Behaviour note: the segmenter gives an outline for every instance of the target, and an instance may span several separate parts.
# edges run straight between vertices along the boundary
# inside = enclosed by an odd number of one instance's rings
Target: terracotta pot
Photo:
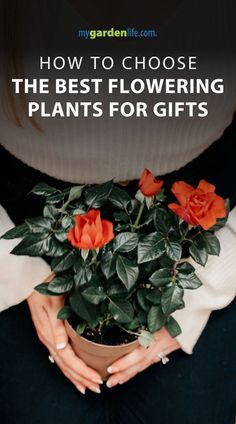
[[[76,354],[89,366],[94,369],[98,371],[104,381],[107,379],[109,375],[107,369],[112,363],[118,359],[134,350],[139,344],[138,340],[126,344],[120,345],[114,345],[116,346],[98,344],[88,340],[81,336],[72,328],[70,324],[66,320],[65,324],[67,332],[71,342],[71,344]]]

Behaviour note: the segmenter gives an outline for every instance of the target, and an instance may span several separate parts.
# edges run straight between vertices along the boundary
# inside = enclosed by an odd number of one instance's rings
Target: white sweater
[[[115,177],[116,181],[138,178],[144,167],[149,167],[157,176],[179,168],[196,157],[215,141],[229,124],[236,106],[235,95],[235,69],[231,57],[224,54],[224,39],[235,39],[226,19],[223,26],[216,8],[209,6],[208,11],[214,21],[215,33],[205,36],[210,29],[204,2],[205,15],[201,13],[199,1],[185,2],[184,14],[181,6],[169,21],[169,25],[176,34],[175,40],[168,38],[168,24],[162,28],[167,41],[167,47],[175,43],[177,49],[184,44],[186,49],[190,46],[194,49],[202,34],[202,47],[209,41],[209,47],[215,44],[214,34],[222,34],[216,41],[221,49],[207,61],[202,61],[199,72],[203,75],[212,77],[223,76],[226,83],[226,89],[220,100],[216,95],[208,96],[210,114],[204,119],[187,118],[155,119],[74,119],[38,120],[44,132],[38,132],[25,121],[25,129],[20,128],[6,118],[0,109],[1,136],[0,141],[3,146],[19,159],[31,166],[57,178],[72,182],[98,183]],[[174,315],[182,329],[182,334],[177,339],[187,354],[191,352],[209,317],[211,311],[225,307],[234,299],[236,290],[236,207],[230,214],[228,223],[218,234],[222,247],[220,257],[210,257],[206,267],[197,266],[197,272],[204,285],[197,290],[185,292],[185,309],[177,311]],[[20,302],[32,293],[34,286],[44,280],[50,272],[49,266],[40,258],[18,257],[9,253],[17,241],[0,240],[0,311]],[[14,225],[4,210],[0,206],[0,234],[4,233]],[[36,23],[41,21],[38,14],[34,29],[40,33]],[[201,34],[199,34],[199,21],[201,21]],[[49,2],[42,2],[46,8]],[[54,37],[59,30],[54,30]],[[189,12],[191,19],[186,18]]]

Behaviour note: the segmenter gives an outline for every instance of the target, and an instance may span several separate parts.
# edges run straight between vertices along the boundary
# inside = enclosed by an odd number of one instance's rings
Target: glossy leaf
[[[174,261],[178,261],[181,259],[182,251],[182,247],[180,243],[176,241],[173,241],[169,239],[166,239],[165,242],[165,246],[167,255],[170,259]]]
[[[68,275],[59,276],[61,275],[57,276],[48,284],[48,290],[53,293],[62,294],[70,292],[73,287],[74,284],[73,277]]]
[[[205,242],[205,248],[208,254],[212,255],[216,255],[219,256],[220,252],[220,243],[218,239],[215,235],[210,232],[205,232],[201,234]]]
[[[182,309],[184,306],[183,296],[184,294],[184,290],[173,284],[172,286],[164,290],[162,295],[161,302],[162,308],[165,315],[169,315],[178,309]]]
[[[57,258],[54,258],[52,261],[51,265],[52,271],[54,271],[56,273],[61,272],[67,270],[72,267],[74,263],[75,257],[74,251],[69,250],[63,255]]]
[[[58,319],[63,320],[68,320],[72,315],[73,317],[73,311],[71,307],[67,305],[65,306],[58,312],[57,317]]]
[[[180,327],[177,321],[171,316],[170,316],[168,321],[165,325],[165,327],[166,329],[173,338],[178,336],[182,332]]]
[[[190,247],[189,250],[189,252],[192,258],[199,264],[203,266],[205,266],[206,262],[207,262],[208,256],[207,252],[205,248],[199,248],[198,245],[193,242]]]
[[[142,263],[151,261],[158,258],[159,257],[164,253],[165,249],[164,240],[162,236],[159,233],[155,232],[143,237],[138,244],[138,263],[140,264]]]
[[[126,191],[121,189],[114,185],[109,196],[109,201],[116,207],[123,210],[130,210],[131,204],[131,199],[129,195]]]
[[[122,253],[129,252],[136,248],[138,243],[138,236],[136,233],[128,232],[124,232],[122,233],[117,235],[113,243],[114,252],[117,252]]]
[[[106,297],[106,294],[102,286],[95,287],[91,286],[92,287],[89,287],[82,292],[82,295],[88,302],[96,305],[103,301]]]
[[[128,290],[129,290],[133,287],[137,280],[139,273],[139,271],[138,266],[134,265],[131,261],[126,258],[122,256],[118,256],[117,259],[116,264],[116,268],[117,274],[119,278],[123,283],[127,289]]]
[[[59,191],[56,188],[52,187],[47,184],[40,182],[42,183],[38,183],[31,191],[33,193],[37,195],[38,195],[48,196],[53,194]]]
[[[132,321],[134,316],[134,311],[132,305],[126,300],[117,300],[109,303],[109,310],[116,321],[120,323],[128,323]]]
[[[101,268],[104,274],[107,279],[111,278],[115,273],[116,271],[116,256],[111,252],[107,252],[103,254],[101,258]]]
[[[31,234],[26,237],[15,247],[13,249],[11,252],[12,254],[19,255],[38,256],[42,256],[48,253],[50,248],[51,242],[51,236],[48,235],[48,233],[43,233],[39,234]]]
[[[73,293],[70,297],[70,304],[72,308],[73,311],[81,318],[85,320],[88,324],[93,326],[98,320],[98,311],[97,306],[87,302],[78,290],[77,290],[73,292]]]
[[[156,287],[161,287],[165,285],[170,283],[172,280],[172,270],[167,268],[163,268],[154,272],[149,279],[150,282]]]
[[[113,187],[113,180],[112,180],[102,184],[88,188],[85,192],[85,200],[87,205],[91,208],[100,208],[107,200],[110,194]]]
[[[152,306],[149,311],[147,319],[148,328],[151,333],[157,331],[164,326],[166,319],[161,307],[159,306]]]
[[[12,228],[0,237],[3,239],[9,240],[11,239],[20,238],[24,237],[29,234],[29,230],[28,226],[24,223],[25,224],[22,224]]]

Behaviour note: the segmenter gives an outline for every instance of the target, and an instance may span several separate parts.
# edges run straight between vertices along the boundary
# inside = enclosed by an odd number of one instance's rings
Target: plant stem
[[[140,220],[141,217],[144,209],[145,204],[144,202],[142,203],[141,204],[137,217],[133,226],[132,227],[132,232],[134,232],[137,228],[139,224]]]

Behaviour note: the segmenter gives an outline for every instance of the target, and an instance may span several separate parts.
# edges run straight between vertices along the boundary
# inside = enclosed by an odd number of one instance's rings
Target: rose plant
[[[177,309],[184,308],[184,289],[197,289],[202,284],[195,272],[194,266],[188,260],[189,256],[197,263],[205,266],[209,255],[220,255],[220,244],[215,232],[226,223],[228,203],[215,193],[215,187],[202,179],[196,189],[182,181],[173,183],[172,191],[178,202],[166,204],[162,180],[157,180],[149,170],[145,169],[139,181],[135,197],[131,198],[127,192],[112,181],[96,185],[74,186],[62,191],[42,183],[38,184],[32,191],[36,195],[42,196],[46,198],[42,216],[36,218],[26,219],[24,223],[8,231],[2,238],[22,238],[11,253],[17,255],[39,256],[48,258],[55,277],[48,283],[40,283],[35,289],[43,294],[52,296],[65,295],[65,305],[58,315],[58,319],[69,320],[78,333],[85,336],[91,334],[102,343],[106,343],[104,336],[107,330],[117,328],[131,337],[138,338],[140,343],[146,347],[151,343],[154,333],[164,326],[174,338],[182,331],[172,315]]]

